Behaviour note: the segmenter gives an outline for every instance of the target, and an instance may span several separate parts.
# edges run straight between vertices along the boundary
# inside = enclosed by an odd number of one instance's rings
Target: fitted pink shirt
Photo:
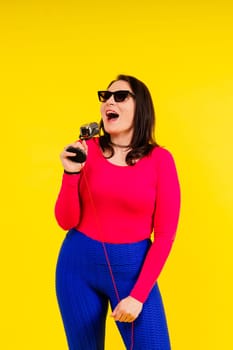
[[[134,166],[121,166],[112,164],[103,155],[99,146],[99,138],[94,138],[88,141],[88,156],[84,167],[80,174],[71,175],[64,174],[60,191],[55,205],[55,215],[59,225],[66,230],[75,228],[93,239],[110,243],[124,243],[137,242],[151,237],[152,232],[154,236],[153,242],[149,250],[136,283],[131,291],[130,295],[140,301],[145,302],[163,267],[169,254],[174,240],[178,222],[180,205],[180,188],[176,169],[172,155],[165,148],[155,147],[151,153],[141,159]]]

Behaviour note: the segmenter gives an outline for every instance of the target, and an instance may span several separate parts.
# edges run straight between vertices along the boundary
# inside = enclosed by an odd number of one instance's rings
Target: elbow
[[[60,227],[64,230],[69,230],[77,226],[79,222],[79,215],[75,215],[73,214],[69,211],[63,209],[56,205],[54,210],[54,214],[57,222]]]
[[[67,221],[59,220],[58,219],[56,220],[59,226],[60,227],[64,230],[67,231],[77,226],[77,223],[65,222]]]
[[[57,220],[57,222],[60,228],[61,227],[63,230],[67,231],[74,227],[76,225],[70,225],[61,221]]]
[[[61,217],[57,215],[55,215],[56,220],[59,226],[60,227],[64,230],[66,230],[66,231],[71,229],[77,226],[78,225],[78,221],[80,220],[72,218],[67,218]]]

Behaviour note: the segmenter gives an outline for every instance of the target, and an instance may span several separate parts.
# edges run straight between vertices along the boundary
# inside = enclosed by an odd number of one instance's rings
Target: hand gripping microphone
[[[80,128],[80,134],[79,136],[80,140],[86,140],[91,139],[91,138],[99,133],[99,127],[98,123],[94,122],[91,123],[82,125]],[[78,163],[82,163],[85,162],[86,158],[86,153],[82,150],[78,148],[72,147],[74,146],[69,146],[66,150],[68,151],[76,154],[75,156],[69,157],[67,158],[73,161]]]

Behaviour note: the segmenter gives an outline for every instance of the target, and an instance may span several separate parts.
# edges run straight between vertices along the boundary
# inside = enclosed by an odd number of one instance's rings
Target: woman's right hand
[[[69,157],[75,156],[76,154],[72,152],[68,152],[67,149],[70,146],[81,149],[81,150],[87,154],[88,148],[86,143],[85,140],[81,140],[83,141],[78,141],[65,147],[65,149],[61,152],[60,157],[62,164],[64,168],[67,172],[80,172],[85,163],[79,163],[75,162],[68,158]]]

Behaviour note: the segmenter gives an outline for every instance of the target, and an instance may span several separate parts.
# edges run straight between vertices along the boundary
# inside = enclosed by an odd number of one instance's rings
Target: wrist
[[[135,301],[141,304],[143,304],[143,302],[139,300],[139,299],[134,297],[131,295],[129,295],[129,297],[131,300],[135,302]]]

